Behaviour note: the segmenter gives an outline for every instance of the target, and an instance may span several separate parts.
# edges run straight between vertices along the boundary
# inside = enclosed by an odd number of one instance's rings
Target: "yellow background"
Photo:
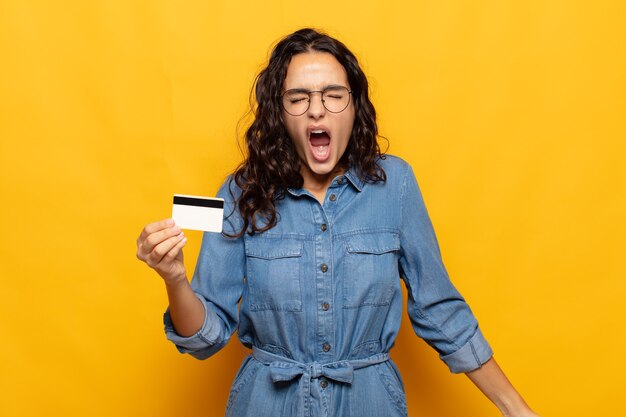
[[[427,202],[449,272],[475,312],[502,368],[541,416],[626,416],[623,399],[626,370],[625,302],[626,206],[626,3],[620,0],[437,1],[367,2],[77,0],[73,1],[1,0],[0,5],[0,193],[1,197],[0,416],[222,416],[231,382],[245,350],[236,340],[217,356],[202,362],[178,354],[162,333],[161,316],[167,301],[159,277],[135,259],[135,239],[144,224],[170,215],[172,193],[212,195],[241,158],[237,145],[237,124],[245,112],[252,79],[266,61],[270,45],[280,37],[303,26],[322,28],[343,41],[358,55],[370,80],[382,134],[390,140],[389,150],[412,163]],[[451,375],[430,348],[415,337],[405,321],[393,355],[403,374],[411,416],[499,416],[497,410],[462,376]],[[192,270],[202,235],[191,232],[185,261]]]

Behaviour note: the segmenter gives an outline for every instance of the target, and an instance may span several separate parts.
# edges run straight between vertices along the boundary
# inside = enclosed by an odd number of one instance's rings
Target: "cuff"
[[[493,352],[490,346],[484,337],[480,329],[479,328],[466,344],[456,351],[450,354],[439,356],[447,365],[452,373],[462,373],[471,371],[479,368],[493,356]]]
[[[174,343],[181,354],[201,350],[214,345],[219,337],[220,327],[216,321],[219,320],[213,313],[203,298],[198,296],[198,297],[203,304],[205,309],[205,320],[200,330],[192,336],[186,337],[179,335],[175,330],[170,316],[169,307],[164,314],[163,319],[165,331],[167,339]]]

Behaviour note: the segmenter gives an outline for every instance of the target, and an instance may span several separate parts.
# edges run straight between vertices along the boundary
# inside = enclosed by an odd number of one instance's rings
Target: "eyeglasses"
[[[316,91],[312,91],[304,89],[291,89],[284,92],[281,97],[283,107],[287,113],[293,116],[299,116],[305,113],[309,109],[312,93],[321,93],[321,101],[326,110],[332,113],[339,113],[346,109],[350,102],[350,98],[352,91],[343,86],[330,86],[322,90]]]

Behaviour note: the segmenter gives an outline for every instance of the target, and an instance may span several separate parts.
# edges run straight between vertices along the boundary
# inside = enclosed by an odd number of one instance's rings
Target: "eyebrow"
[[[320,90],[311,90],[303,88],[294,88],[285,90],[285,91],[296,92],[300,92],[307,93],[313,91],[324,91],[336,88],[347,88],[349,91],[349,87],[343,85],[337,84],[331,84],[324,87]]]

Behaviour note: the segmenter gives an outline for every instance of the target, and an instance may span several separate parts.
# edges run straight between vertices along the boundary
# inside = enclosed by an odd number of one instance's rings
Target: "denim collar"
[[[363,185],[364,187],[364,182],[360,177],[354,168],[350,168],[344,175],[350,182],[359,192],[362,191]]]
[[[341,175],[336,176],[331,183],[329,187],[336,187],[342,185],[338,182],[342,180],[342,178],[346,178],[351,185],[358,191],[361,192],[364,186],[364,182],[359,176],[353,166],[347,171]],[[301,196],[308,192],[303,188],[288,188],[288,192],[293,195],[297,197]]]

